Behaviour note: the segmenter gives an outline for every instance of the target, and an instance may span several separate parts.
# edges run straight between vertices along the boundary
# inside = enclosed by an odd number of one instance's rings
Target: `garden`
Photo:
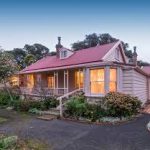
[[[138,99],[137,97],[133,97],[129,95],[123,94],[122,93],[110,92],[98,102],[96,103],[88,103],[83,93],[76,94],[75,96],[70,97],[68,101],[65,103],[64,108],[64,119],[69,119],[76,121],[83,121],[87,123],[114,123],[119,122],[126,121],[132,118],[138,114],[141,107],[141,103]],[[12,100],[4,89],[0,93],[0,106],[1,108],[12,109],[19,112],[24,112],[41,115],[40,114],[41,111],[49,110],[50,108],[54,108],[58,106],[59,105],[59,101],[55,97],[51,97],[40,100],[26,99],[22,100],[19,95],[12,93],[11,92]],[[26,140],[22,140],[17,136],[12,136],[0,135],[0,149],[13,149],[15,150],[23,148],[26,149],[31,149],[35,150],[46,149],[46,144],[39,142],[41,141]],[[2,116],[0,118],[0,123],[4,123],[8,120]]]
[[[139,101],[137,97],[132,97],[132,96],[116,92],[110,92],[98,102],[96,103],[89,103],[87,102],[85,97],[84,94],[79,95],[74,97],[71,97],[67,104],[66,102],[65,109],[66,107],[64,115],[67,118],[89,122],[98,122],[96,123],[105,122],[109,122],[111,123],[120,122],[128,120],[137,115],[141,107],[141,104],[140,99]]]
[[[141,107],[141,103],[139,99],[135,97],[125,94],[117,92],[112,92],[108,93],[108,94],[96,103],[88,103],[85,96],[83,92],[79,93],[74,96],[70,97],[68,101],[65,103],[64,108],[64,118],[67,118],[75,120],[80,120],[90,122],[115,122],[127,120],[138,114],[139,111]],[[41,100],[37,100],[25,98],[24,100],[20,99],[20,96],[16,94],[11,93],[12,97],[12,100],[10,100],[9,95],[4,90],[0,92],[0,106],[4,108],[11,108],[17,111],[24,112],[28,112],[34,114],[38,114],[38,115],[43,111],[44,111],[48,110],[52,108],[56,108],[59,104],[59,101],[55,98],[57,97],[45,97],[45,98]]]

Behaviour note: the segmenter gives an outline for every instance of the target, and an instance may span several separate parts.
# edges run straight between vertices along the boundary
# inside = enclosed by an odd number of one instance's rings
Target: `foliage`
[[[34,100],[25,99],[27,100],[20,100],[15,103],[14,108],[15,110],[22,111],[31,111],[33,108],[34,110],[32,111],[36,111],[35,109],[40,110],[46,110],[50,108],[55,108],[57,105],[58,107],[59,101],[57,101],[55,97],[51,97],[49,98],[48,98],[44,100],[41,101],[40,99],[40,101]]]
[[[2,135],[0,138],[0,150],[43,150],[52,149],[52,146],[48,146],[47,144],[42,142],[38,140],[29,139],[27,140],[21,140],[17,138],[19,137],[15,136],[6,136]]]
[[[0,106],[13,106],[14,103],[19,100],[19,96],[13,93],[11,94],[13,98],[13,101],[11,101],[9,96],[7,92],[5,90],[1,90],[0,93]]]
[[[111,43],[117,41],[117,39],[112,37],[110,34],[106,33],[98,35],[99,34],[94,33],[92,34],[86,35],[84,40],[83,41],[79,41],[72,44],[73,51],[74,50],[78,50],[87,48],[96,46],[98,44],[102,45],[104,44]]]
[[[136,114],[141,107],[141,103],[138,99],[137,97],[132,97],[132,96],[120,93],[110,92],[102,99],[100,103],[94,104],[87,103],[85,97],[82,95],[78,95],[70,98],[66,105],[66,109],[65,113],[70,116],[78,119],[81,117],[82,119],[82,117],[92,121],[97,121],[98,119],[100,122],[103,117],[103,120],[116,120],[117,118],[114,119],[114,117],[118,117],[122,119],[122,118],[126,117],[126,118]]]
[[[75,97],[71,97],[70,100],[66,105],[67,110],[66,113],[69,114],[69,115],[77,118],[85,116],[86,111],[87,107],[86,108],[87,102],[86,104],[85,100],[83,96],[73,96]]]
[[[100,104],[89,104],[87,105],[86,114],[86,118],[90,119],[91,121],[95,121],[100,119],[102,117],[106,116],[107,114],[104,108],[102,108]]]
[[[41,44],[36,44],[38,43],[31,45],[26,44],[24,47],[24,49],[27,53],[28,54],[32,54],[34,56],[36,56],[34,57],[38,60],[44,57],[49,53],[49,49]]]
[[[4,150],[11,149],[17,144],[18,137],[16,136],[10,136],[8,137],[1,137],[0,140],[0,150]]]
[[[28,112],[32,114],[40,114],[40,111],[36,108],[30,108]]]
[[[25,48],[15,48],[12,50],[7,52],[9,53],[9,54],[13,56],[13,58],[17,64],[19,68],[19,70],[21,70],[29,65],[42,58],[49,54],[49,49],[46,47],[44,45],[35,43],[36,44],[31,45],[27,44],[23,47]]]
[[[143,66],[150,66],[150,63],[140,60],[141,61],[137,61],[138,66],[142,67]]]
[[[137,113],[141,106],[141,102],[139,101],[137,97],[133,97],[129,95],[124,94],[116,92],[111,92],[107,94],[104,99],[105,99],[105,103],[107,110],[109,116],[118,117],[125,117],[133,115]]]
[[[15,60],[14,62],[12,56],[8,53],[0,50],[0,82],[3,83],[1,82],[6,82],[6,81],[11,75],[15,73],[17,69],[17,64],[16,66]]]
[[[12,55],[16,62],[19,68],[20,71],[22,69],[26,66],[24,60],[26,56],[26,51],[24,49],[20,48],[15,48],[11,51],[8,52]]]
[[[24,63],[25,61],[26,66],[28,66],[34,63],[35,61],[36,63],[36,58],[33,54],[29,54],[25,56],[27,57],[24,58]]]
[[[92,121],[95,121],[106,115],[105,110],[98,104],[91,104],[87,103],[85,97],[83,95],[80,95],[72,97],[68,103],[66,105],[66,109],[67,107],[66,113],[78,119],[78,118],[83,117],[88,119]]]
[[[43,102],[41,101],[25,100],[21,100],[17,102],[16,102],[14,106],[14,109],[20,111],[29,111],[31,109],[35,108],[39,110],[43,110],[44,109],[43,106]]]
[[[2,117],[0,117],[0,123],[6,122],[8,120],[6,118]]]
[[[78,41],[72,44],[72,49],[76,51],[81,49],[85,49],[87,48],[96,46],[98,44],[102,45],[104,44],[113,43],[111,42],[116,42],[118,39],[115,38],[110,35],[111,34],[105,33],[101,34],[91,33],[93,34],[86,35],[84,40],[82,41]],[[123,48],[125,52],[125,55],[129,58],[131,59],[133,57],[133,53],[131,49],[129,49],[129,44],[124,42],[122,42]],[[145,63],[143,62],[145,66],[147,63],[147,62]]]
[[[59,101],[54,97],[47,97],[43,102],[44,107],[45,109],[54,108],[58,106],[59,105]]]

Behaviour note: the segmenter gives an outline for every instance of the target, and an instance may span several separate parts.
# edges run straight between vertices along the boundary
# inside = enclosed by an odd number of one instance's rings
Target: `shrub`
[[[40,111],[36,108],[30,108],[28,112],[32,114],[40,114]]]
[[[37,101],[25,100],[21,100],[17,102],[16,102],[14,106],[14,109],[20,111],[29,111],[29,109],[35,108],[40,110],[43,109],[43,102],[41,101]]]
[[[11,101],[9,96],[7,92],[3,90],[1,90],[0,93],[0,106],[12,106],[15,102],[19,100],[19,95],[17,95],[13,93],[11,93],[12,97],[13,97],[13,101]]]
[[[91,121],[95,121],[100,119],[102,117],[106,116],[106,111],[102,108],[100,104],[87,104],[86,114],[86,118],[90,119]]]
[[[2,137],[0,140],[0,149],[6,150],[7,149],[12,149],[12,147],[14,147],[16,145],[18,138],[17,136],[12,136],[8,137]]]
[[[141,106],[141,102],[139,101],[137,97],[133,97],[129,95],[124,94],[116,92],[111,92],[109,93],[105,96],[104,101],[105,101],[108,114],[109,115],[115,117],[125,117],[133,115],[137,113]]]
[[[48,97],[50,98],[46,98],[43,102],[44,107],[45,109],[54,108],[58,106],[59,105],[59,101],[54,97]]]
[[[68,113],[69,115],[77,118],[85,116],[86,111],[87,107],[87,103],[85,101],[84,96],[78,96],[80,95],[72,97],[71,97],[69,101],[66,105],[67,110],[66,111],[67,115]]]
[[[10,99],[9,95],[5,92],[4,91],[0,91],[0,105],[3,106],[8,105],[10,103]]]

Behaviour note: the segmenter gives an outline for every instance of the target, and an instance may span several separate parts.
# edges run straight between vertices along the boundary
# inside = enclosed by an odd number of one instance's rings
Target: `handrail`
[[[82,89],[77,89],[75,90],[65,94],[64,95],[57,98],[58,101],[59,99],[59,103],[60,113],[60,117],[63,117],[63,106],[62,99],[66,97],[68,97],[73,94],[81,90]]]
[[[82,89],[77,89],[73,91],[72,91],[61,96],[57,98],[57,100],[64,99],[62,98],[68,97],[73,94],[81,90]]]

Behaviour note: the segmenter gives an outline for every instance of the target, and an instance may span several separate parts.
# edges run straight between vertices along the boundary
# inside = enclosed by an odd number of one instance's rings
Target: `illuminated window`
[[[48,79],[48,88],[54,88],[54,76],[49,76]]]
[[[75,88],[83,88],[84,77],[83,76],[83,71],[76,71],[75,74]]]
[[[27,87],[29,88],[33,88],[34,86],[34,75],[33,74],[29,74],[28,76],[27,74]]]
[[[110,69],[110,78],[109,87],[109,91],[114,92],[116,91],[117,87],[117,70],[115,69]]]
[[[94,69],[90,70],[90,75],[91,89],[91,93],[94,94],[104,94],[104,69]]]
[[[19,84],[19,80],[18,76],[15,76],[11,77],[11,78],[10,82],[12,86],[18,86]]]

